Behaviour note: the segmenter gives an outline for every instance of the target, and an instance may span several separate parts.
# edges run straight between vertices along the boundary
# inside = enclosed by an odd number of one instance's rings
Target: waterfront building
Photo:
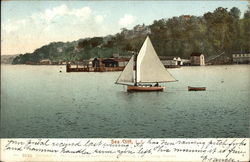
[[[204,54],[196,52],[194,52],[191,54],[190,61],[191,65],[196,66],[200,66],[205,65],[205,59]]]
[[[182,62],[183,66],[190,66],[191,63],[189,59],[182,59]]]
[[[245,64],[243,63],[248,64],[250,63],[250,53],[234,53],[236,54],[232,54],[233,62],[233,63],[240,64]]]
[[[183,59],[179,58],[181,57],[175,56],[159,56],[160,59],[162,63],[165,67],[178,67],[183,65]]]
[[[91,63],[92,63],[92,67],[100,67],[100,62],[98,58],[94,58]]]
[[[105,65],[103,66],[105,67],[118,67],[118,61],[112,58],[107,58],[109,59],[104,59],[100,62]]]
[[[94,67],[125,67],[129,60],[130,59],[124,58],[91,58],[89,61],[89,66]]]
[[[51,65],[52,64],[51,60],[47,59],[44,59],[40,61],[40,64],[47,65]]]

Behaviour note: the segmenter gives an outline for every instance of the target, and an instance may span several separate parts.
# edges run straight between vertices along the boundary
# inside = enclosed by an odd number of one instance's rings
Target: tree
[[[24,63],[28,61],[37,61],[48,58],[52,60],[65,60],[72,61],[91,58],[99,55],[101,57],[110,57],[114,53],[126,54],[129,51],[136,51],[138,53],[148,33],[143,28],[151,30],[150,36],[151,40],[158,55],[165,56],[179,56],[189,58],[192,52],[202,52],[207,56],[215,55],[224,52],[229,55],[240,50],[247,52],[250,51],[250,46],[249,42],[250,34],[250,5],[248,9],[244,14],[243,18],[240,17],[240,11],[238,8],[234,7],[230,9],[220,7],[211,12],[206,13],[202,16],[198,17],[196,16],[184,15],[167,19],[155,20],[150,26],[140,25],[136,25],[131,31],[123,27],[120,32],[112,36],[87,38],[78,41],[65,43],[61,42],[55,42],[37,49],[31,54],[20,55],[13,60],[13,63]]]
[[[239,19],[240,17],[241,12],[240,11],[237,7],[233,7],[230,11],[230,16],[231,14],[234,18]]]
[[[248,10],[244,13],[243,24],[243,33],[242,31],[243,35],[243,49],[245,52],[249,52],[250,50],[250,42],[249,44],[250,40],[250,5],[248,5]]]

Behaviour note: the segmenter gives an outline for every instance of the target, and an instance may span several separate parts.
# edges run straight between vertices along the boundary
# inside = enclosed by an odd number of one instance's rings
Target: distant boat
[[[159,83],[170,82],[176,81],[176,80],[166,69],[162,63],[157,55],[151,42],[149,37],[147,35],[147,37],[142,46],[138,55],[134,54],[130,59],[120,76],[118,78],[116,82],[116,84],[128,85],[127,86],[127,90],[130,91],[163,91],[165,87],[159,85]]]
[[[188,91],[205,91],[206,89],[206,87],[194,87],[188,86]]]

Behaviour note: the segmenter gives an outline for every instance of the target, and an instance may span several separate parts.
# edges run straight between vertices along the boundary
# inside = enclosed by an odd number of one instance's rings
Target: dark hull
[[[188,86],[188,91],[205,91],[206,89],[206,87],[192,87]]]

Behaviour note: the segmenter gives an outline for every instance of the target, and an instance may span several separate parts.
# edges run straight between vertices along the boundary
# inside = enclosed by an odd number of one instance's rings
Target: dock
[[[88,60],[73,62],[68,62],[66,66],[66,72],[104,72],[119,71],[123,71],[123,70],[128,62],[129,60],[129,58],[91,58],[93,59]]]
[[[97,67],[81,66],[76,65],[70,66],[72,65],[68,64],[66,66],[66,72],[104,72],[119,71],[124,71],[122,70],[126,67]]]
[[[164,65],[165,68],[180,68],[182,66],[178,65]]]

